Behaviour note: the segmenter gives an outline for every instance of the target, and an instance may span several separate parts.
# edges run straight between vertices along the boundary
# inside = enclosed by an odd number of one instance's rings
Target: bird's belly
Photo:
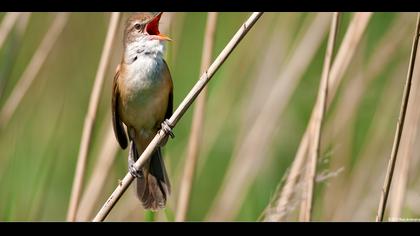
[[[130,128],[131,127],[135,129],[142,136],[154,136],[161,123],[164,119],[168,103],[169,90],[170,88],[168,81],[166,81],[164,76],[159,76],[159,73],[154,74],[144,73],[140,71],[140,73],[134,73],[126,78],[120,85],[122,88],[120,111],[122,121]]]
[[[128,98],[125,103],[122,107],[122,119],[124,123],[128,126],[133,126],[136,130],[145,129],[151,129],[155,128],[157,122],[162,122],[167,108],[168,97],[163,96],[164,90],[157,90],[152,93],[151,91],[139,90],[138,92]]]

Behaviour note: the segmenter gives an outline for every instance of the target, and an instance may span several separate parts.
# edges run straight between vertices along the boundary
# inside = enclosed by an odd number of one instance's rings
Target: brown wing
[[[119,77],[120,71],[118,65],[116,73],[113,80],[112,102],[112,120],[114,133],[122,149],[126,148],[128,143],[127,138],[123,124],[118,114],[119,110],[118,105],[119,107],[119,98],[120,96],[117,81]]]
[[[165,69],[163,69],[167,71],[168,72],[163,74],[168,75],[170,83],[170,91],[168,99],[168,104],[165,116],[165,119],[169,119],[172,116],[173,112],[173,84],[171,76],[169,69],[165,60],[162,61],[164,61]]]

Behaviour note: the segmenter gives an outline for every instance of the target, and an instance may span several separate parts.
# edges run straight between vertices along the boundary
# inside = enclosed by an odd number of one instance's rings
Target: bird
[[[165,208],[167,199],[170,193],[170,183],[163,159],[161,148],[166,143],[167,139],[159,145],[148,160],[139,171],[132,166],[163,125],[169,129],[169,134],[173,135],[167,121],[173,113],[173,83],[169,68],[164,58],[165,43],[172,40],[159,32],[159,22],[163,12],[137,12],[130,15],[126,22],[123,39],[123,53],[121,61],[117,67],[112,86],[112,119],[114,134],[121,148],[126,149],[130,145],[128,157],[128,168],[130,172],[136,179],[136,193],[144,209],[155,211]]]

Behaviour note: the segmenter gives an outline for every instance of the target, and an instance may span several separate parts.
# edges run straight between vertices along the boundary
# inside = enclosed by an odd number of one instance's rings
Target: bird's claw
[[[134,168],[135,160],[139,159],[138,158],[138,156],[136,148],[133,141],[132,142],[131,140],[130,145],[131,143],[128,158],[128,169],[131,175],[136,178],[142,178],[143,176],[143,174],[141,170],[136,170],[135,166]]]
[[[129,169],[130,174],[134,177],[137,178],[143,178],[143,174],[142,171],[136,170],[134,166],[135,165],[130,164],[128,169]]]
[[[161,125],[162,126],[162,130],[172,138],[176,137],[175,136],[172,130],[172,128],[168,119],[167,119],[163,121]]]
[[[172,130],[172,128],[170,124],[169,123],[169,119],[168,121],[167,119],[163,121],[161,125],[162,129],[163,133],[164,132],[172,138],[176,137],[175,136]],[[161,142],[160,145],[161,146],[167,145],[166,144],[168,140],[168,136],[165,136]]]

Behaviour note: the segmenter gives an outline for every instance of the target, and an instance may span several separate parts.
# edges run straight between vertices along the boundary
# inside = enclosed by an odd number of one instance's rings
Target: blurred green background
[[[319,86],[331,17],[331,13],[265,13],[222,66],[209,84],[202,144],[187,219],[193,221],[216,220],[241,221],[257,221],[273,198],[294,157],[310,117]],[[0,221],[64,221],[66,217],[84,121],[110,18],[110,13],[69,13],[63,30],[12,117],[0,130]],[[372,221],[375,216],[387,162],[391,149],[409,58],[416,17],[415,13],[373,13],[327,114],[322,136],[322,155],[317,173],[327,178],[316,185],[314,220]],[[160,23],[161,31],[174,39],[167,46],[166,58],[174,81],[174,106],[177,107],[198,79],[207,13],[165,13]],[[0,50],[0,108],[4,105],[55,18],[57,13],[21,13]],[[102,161],[100,154],[111,126],[111,87],[115,69],[121,58],[123,23],[130,13],[124,13],[120,22],[105,79],[89,151],[84,191],[96,164]],[[172,221],[175,213],[191,124],[191,108],[174,129],[176,138],[169,141],[163,152],[173,188],[166,211],[157,214],[156,221]],[[278,102],[278,115],[273,115],[261,142],[255,141],[256,148],[242,146],[277,81],[284,80]],[[419,166],[418,143],[417,138],[408,148],[413,149],[406,195],[402,212],[405,217],[420,217],[419,197],[420,178],[416,173]],[[218,55],[250,13],[223,13],[218,14],[213,59]],[[95,214],[127,171],[127,151],[118,149],[117,156],[107,174],[105,183],[89,217]],[[131,187],[117,204],[107,220],[114,221],[143,221],[144,213]],[[283,72],[300,63],[300,59],[293,64],[291,60],[300,46],[307,47],[298,58],[309,57],[309,63],[290,75],[281,76]],[[354,13],[343,13],[336,48],[337,52]],[[299,210],[299,198],[295,197],[288,220],[297,220],[295,213]],[[238,155],[243,148],[260,151],[246,155]],[[320,35],[318,40],[307,34],[311,27]],[[390,50],[389,57],[378,57],[377,53]],[[24,14],[28,14],[27,26],[22,19]],[[0,13],[1,22],[7,13]],[[388,50],[383,47],[396,44]],[[224,210],[219,213],[217,204]]]

